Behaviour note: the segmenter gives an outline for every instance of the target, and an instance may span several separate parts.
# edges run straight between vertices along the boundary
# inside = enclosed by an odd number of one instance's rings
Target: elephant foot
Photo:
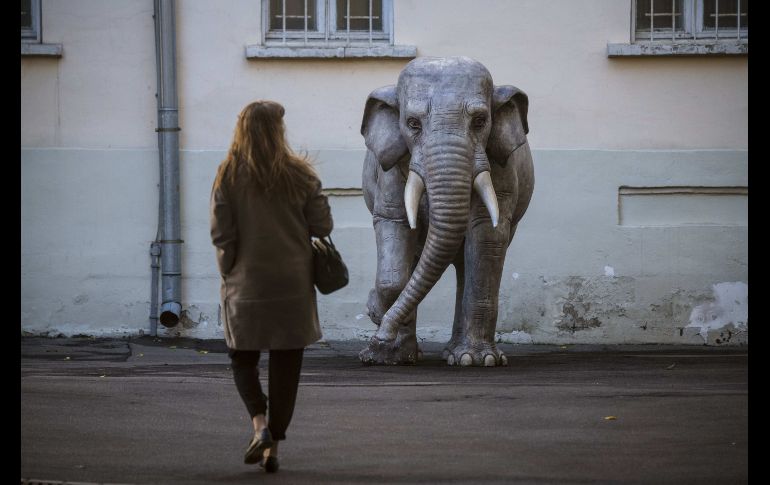
[[[368,346],[359,352],[359,358],[364,364],[373,365],[394,365],[415,364],[420,357],[422,353],[418,348],[416,340],[413,334],[404,338],[400,333],[394,340],[382,340],[375,336],[370,339]]]
[[[450,341],[445,348],[443,352],[443,358],[446,359],[448,365],[473,366],[483,366],[487,367],[504,366],[508,366],[508,360],[504,353],[497,349],[494,343],[489,343],[485,342],[473,344],[461,341]]]

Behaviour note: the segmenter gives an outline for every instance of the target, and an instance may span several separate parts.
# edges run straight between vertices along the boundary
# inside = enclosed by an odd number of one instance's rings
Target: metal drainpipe
[[[160,262],[161,247],[158,241],[159,237],[156,235],[156,240],[151,245],[150,253],[151,257],[151,274],[152,272],[151,288],[150,323],[150,336],[157,337],[158,313],[158,285]]]
[[[158,242],[160,245],[161,267],[161,289],[162,301],[159,320],[161,324],[167,327],[174,327],[179,321],[181,310],[181,246],[179,172],[179,144],[178,105],[176,85],[174,0],[154,0],[154,10],[158,88],[157,98],[158,106],[158,138],[160,162],[160,200],[161,212],[159,219],[159,239],[154,242],[150,254],[156,256]],[[157,285],[153,295],[157,299]],[[154,313],[151,317],[151,327],[153,322]]]

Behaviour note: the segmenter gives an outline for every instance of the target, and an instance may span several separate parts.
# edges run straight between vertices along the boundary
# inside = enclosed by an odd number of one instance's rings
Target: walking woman
[[[219,167],[213,186],[210,203],[211,236],[221,277],[221,300],[225,337],[236,387],[252,419],[254,434],[246,450],[244,462],[248,464],[258,463],[271,473],[278,470],[278,442],[285,439],[295,405],[304,347],[321,339],[313,277],[310,236],[322,237],[330,234],[333,223],[327,199],[321,192],[321,184],[307,158],[296,155],[287,144],[283,119],[284,108],[276,102],[261,100],[247,105],[240,113],[229,153]],[[268,396],[263,393],[258,377],[258,363],[261,351],[269,351]]]

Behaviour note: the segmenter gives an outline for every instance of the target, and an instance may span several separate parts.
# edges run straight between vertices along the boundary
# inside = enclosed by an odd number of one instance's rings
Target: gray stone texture
[[[443,353],[448,364],[487,366],[507,365],[506,357],[495,345],[499,290],[506,251],[532,196],[535,176],[527,137],[527,94],[510,85],[495,86],[486,67],[468,57],[426,58],[412,60],[400,74],[397,85],[378,88],[367,98],[361,131],[368,149],[364,164],[362,185],[366,204],[372,214],[377,244],[377,275],[367,303],[369,317],[379,328],[359,357],[363,362],[374,364],[415,363],[419,354],[416,338],[416,308],[451,263],[458,272],[452,335]]]

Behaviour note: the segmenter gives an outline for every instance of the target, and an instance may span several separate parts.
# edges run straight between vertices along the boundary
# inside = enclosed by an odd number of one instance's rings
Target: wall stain
[[[204,323],[208,323],[210,317],[201,311],[194,305],[192,305],[187,309],[182,310],[180,317],[180,322],[181,328],[186,329],[190,329],[195,328]],[[197,315],[197,319],[193,318]]]
[[[598,315],[609,312],[617,316],[625,316],[625,309],[619,306],[615,306],[611,309],[592,309],[592,302],[601,302],[612,289],[606,287],[606,283],[598,281],[587,281],[583,277],[571,276],[565,282],[569,290],[561,305],[559,318],[556,323],[556,328],[564,331],[575,332],[599,327],[603,324]],[[624,281],[619,279],[609,285],[615,286]]]
[[[568,302],[563,305],[562,310],[565,316],[557,326],[559,329],[573,332],[601,326],[601,322],[598,318],[594,317],[587,319],[583,316],[590,310],[590,303],[580,302],[578,306],[582,307],[583,315],[580,314],[577,307],[570,302]]]
[[[705,345],[709,343],[709,331],[720,331],[720,337],[713,339],[716,344],[728,343],[732,338],[734,333],[731,328],[737,333],[747,333],[748,327],[748,285],[743,282],[723,282],[712,285],[713,295],[708,301],[694,307],[690,314],[688,327],[700,329],[699,333]]]

